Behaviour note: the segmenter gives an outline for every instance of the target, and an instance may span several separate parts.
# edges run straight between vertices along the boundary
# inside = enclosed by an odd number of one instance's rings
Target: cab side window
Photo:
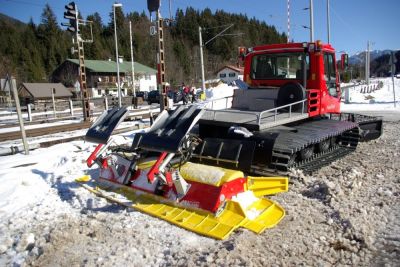
[[[334,54],[330,53],[325,53],[324,56],[324,79],[326,83],[327,88],[330,95],[336,97],[338,96],[338,94],[336,86],[336,72],[335,65]]]

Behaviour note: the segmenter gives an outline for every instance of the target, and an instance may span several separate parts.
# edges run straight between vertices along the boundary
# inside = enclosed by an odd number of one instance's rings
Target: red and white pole
[[[287,43],[290,43],[290,0],[287,0]]]

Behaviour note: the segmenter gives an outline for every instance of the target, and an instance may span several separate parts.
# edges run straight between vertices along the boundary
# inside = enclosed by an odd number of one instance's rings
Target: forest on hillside
[[[172,22],[165,23],[164,34],[166,69],[166,79],[173,84],[183,82],[198,82],[200,78],[199,25],[203,28],[203,42],[208,41],[230,24],[234,25],[224,35],[216,38],[206,45],[204,51],[206,78],[213,78],[220,67],[226,64],[237,64],[237,46],[253,46],[259,44],[279,43],[287,41],[284,33],[279,33],[274,27],[254,18],[250,18],[242,14],[232,14],[219,10],[212,12],[209,8],[201,11],[189,7],[185,10],[178,9]],[[0,77],[4,77],[8,73],[16,77],[18,82],[44,82],[48,81],[52,71],[66,59],[78,57],[71,54],[72,40],[72,35],[58,24],[57,17],[63,15],[54,13],[48,4],[44,7],[40,22],[37,26],[32,19],[26,24],[0,14]],[[133,30],[133,52],[135,61],[156,68],[157,41],[155,36],[150,36],[149,30],[152,23],[146,13],[132,12],[126,13],[119,7],[116,11],[116,18],[119,48],[119,55],[130,61],[130,50],[129,21],[131,21]],[[108,21],[103,21],[98,12],[85,17],[93,23],[93,43],[85,43],[85,59],[91,59],[102,60],[115,59],[113,13],[111,9]],[[83,38],[87,33],[88,28],[82,28]]]

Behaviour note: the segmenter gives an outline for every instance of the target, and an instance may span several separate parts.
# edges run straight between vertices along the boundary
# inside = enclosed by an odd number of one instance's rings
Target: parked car
[[[160,103],[160,95],[158,90],[153,90],[149,92],[147,96],[147,100],[148,104],[156,103]]]
[[[183,95],[181,91],[179,90],[177,91],[169,91],[168,93],[168,97],[173,100],[174,103],[177,103],[183,100]]]
[[[144,101],[147,101],[148,96],[148,92],[146,91],[139,91],[137,92],[136,93],[136,97],[142,97]]]

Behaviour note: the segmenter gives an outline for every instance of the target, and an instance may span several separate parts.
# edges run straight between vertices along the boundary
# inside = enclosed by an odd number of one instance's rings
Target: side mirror
[[[347,68],[348,66],[348,54],[342,54],[341,57],[341,69],[343,70]]]

